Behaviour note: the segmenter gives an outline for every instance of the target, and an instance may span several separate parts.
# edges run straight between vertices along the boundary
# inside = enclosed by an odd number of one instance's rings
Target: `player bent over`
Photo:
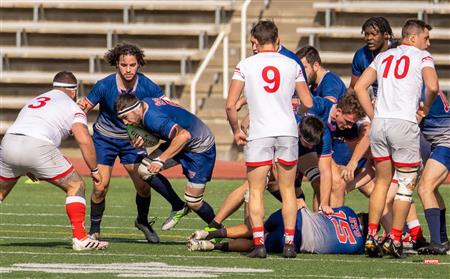
[[[72,134],[78,143],[85,162],[90,169],[94,184],[103,182],[98,170],[94,146],[88,131],[86,114],[75,103],[77,88],[77,80],[71,72],[58,72],[53,79],[53,89],[34,98],[23,107],[14,123],[7,131],[1,143],[0,154],[0,203],[4,200],[17,182],[20,176],[27,175],[34,180],[45,180],[57,186],[66,192],[66,211],[72,226],[73,240],[72,248],[77,251],[88,250],[100,250],[108,248],[108,242],[90,239],[85,231],[84,224],[86,207],[85,194],[85,183],[73,166],[63,155],[58,148],[63,139]]]
[[[407,20],[402,29],[402,45],[379,54],[365,71],[355,85],[355,91],[362,106],[372,121],[370,137],[371,152],[375,161],[375,186],[369,201],[369,232],[366,244],[366,251],[369,256],[376,257],[388,253],[396,257],[403,257],[401,237],[406,218],[409,211],[419,169],[421,165],[420,150],[420,133],[416,118],[423,82],[426,87],[426,98],[423,112],[427,113],[438,91],[438,82],[433,60],[429,52],[425,51],[429,45],[429,32],[432,27],[420,20]],[[393,205],[393,221],[390,236],[383,244],[383,251],[375,239],[378,231],[378,226],[386,198],[387,191],[392,178],[393,168],[394,167],[399,187]],[[378,93],[374,111],[367,89],[376,79],[378,83]]]
[[[301,252],[323,254],[360,254],[364,253],[364,227],[362,226],[357,214],[350,207],[343,207],[335,208],[333,213],[327,215],[323,213],[312,213],[309,209],[305,208],[299,209],[296,216],[296,220],[294,240],[295,250]],[[207,251],[218,250],[226,252],[231,251],[240,252],[249,251],[253,248],[253,244],[249,237],[251,237],[251,230],[247,225],[243,224],[220,229],[212,232],[208,232],[200,230],[193,233],[190,240],[188,241],[187,246],[190,251]],[[268,252],[278,253],[283,251],[284,243],[284,227],[282,213],[280,209],[270,216],[264,224],[266,234],[264,235],[266,248]],[[219,235],[234,239],[227,242],[213,243],[211,240]]]
[[[146,98],[141,101],[133,94],[124,94],[118,97],[115,106],[118,116],[126,125],[142,126],[145,130],[158,136],[166,142],[162,144],[148,157],[143,160],[138,170],[142,179],[146,180],[158,174],[165,166],[170,167],[175,162],[181,164],[184,174],[188,181],[185,190],[184,197],[188,207],[194,211],[203,220],[208,224],[214,219],[214,212],[210,205],[203,199],[206,183],[210,181],[215,163],[216,151],[214,136],[208,127],[198,118],[183,108],[166,100],[158,98]],[[143,146],[143,141],[136,140],[132,143],[137,147]]]
[[[296,257],[293,243],[295,229],[296,201],[294,190],[294,185],[298,154],[298,135],[295,117],[291,104],[292,93],[296,88],[297,94],[305,109],[311,108],[312,102],[300,66],[293,60],[276,52],[278,37],[278,29],[272,21],[260,21],[251,30],[251,42],[257,47],[257,54],[241,61],[237,66],[230,86],[226,108],[227,116],[237,144],[242,145],[246,144],[245,150],[247,170],[250,192],[249,207],[255,248],[248,256],[262,258],[266,257],[266,251],[264,245],[264,229],[263,225],[264,213],[263,195],[265,187],[267,175],[274,159],[277,167],[279,187],[283,201],[282,209],[285,225],[285,248],[283,252],[283,257]],[[239,127],[236,104],[243,89],[248,104],[250,124],[248,139]]]

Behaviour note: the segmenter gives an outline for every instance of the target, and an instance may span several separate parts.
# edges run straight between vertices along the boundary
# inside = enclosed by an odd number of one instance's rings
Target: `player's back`
[[[7,131],[7,133],[14,134],[22,134],[44,140],[59,146],[62,140],[69,135],[73,122],[80,122],[86,124],[86,117],[84,113],[72,99],[62,91],[56,90],[52,90],[34,98],[23,107],[13,125]]]
[[[432,56],[427,51],[421,50],[413,46],[402,44],[396,48],[390,49],[378,55],[370,66],[377,71],[378,90],[375,108],[375,117],[380,118],[390,118],[401,119],[413,122],[417,122],[415,115],[418,107],[423,82],[422,77],[422,69],[425,67],[434,67]]]
[[[243,80],[245,84],[244,93],[247,98],[250,118],[249,140],[258,138],[276,136],[297,136],[296,123],[291,103],[291,98],[292,94],[295,90],[295,84],[297,80],[302,81],[304,80],[300,66],[293,60],[276,52],[261,52],[240,62],[235,71],[235,75],[236,79]]]

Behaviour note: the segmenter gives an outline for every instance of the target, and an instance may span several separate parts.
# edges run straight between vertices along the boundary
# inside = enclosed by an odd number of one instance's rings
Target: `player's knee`
[[[397,192],[395,196],[395,200],[406,201],[408,202],[412,202],[412,197],[415,187],[417,183],[417,180],[419,168],[415,167],[416,168],[404,169],[396,169],[396,176],[398,180],[398,188]]]
[[[318,167],[316,166],[310,168],[305,171],[305,174],[309,182],[312,183],[317,179],[320,178],[320,172]]]
[[[203,194],[198,195],[194,195],[190,193],[186,192],[185,191],[184,198],[188,207],[195,210],[200,208],[202,206],[203,202]]]
[[[335,178],[333,179],[332,192],[335,193],[344,193],[346,189],[346,184],[343,180],[343,179],[339,177],[340,178]]]

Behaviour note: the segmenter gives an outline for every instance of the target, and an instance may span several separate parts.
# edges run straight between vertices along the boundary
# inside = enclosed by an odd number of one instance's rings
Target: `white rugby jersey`
[[[63,92],[58,90],[52,90],[34,98],[22,108],[16,120],[6,133],[13,134],[22,134],[50,142],[56,146],[59,146],[62,140],[66,138],[70,133],[73,123],[81,123],[87,125],[87,119],[85,114],[77,104],[67,95]]]
[[[407,120],[416,123],[416,114],[418,107],[423,84],[422,73],[422,69],[426,67],[434,68],[433,58],[429,52],[422,50],[410,45],[402,44],[396,48],[390,49],[377,55],[373,62],[369,66],[377,71],[378,91],[375,107],[375,117],[380,118],[391,118]]]
[[[282,136],[298,136],[296,120],[292,109],[291,100],[295,87],[296,82],[305,82],[301,68],[295,61],[285,56],[274,51],[268,52],[261,52],[245,59],[240,62],[235,69],[233,79],[244,81],[244,93],[247,99],[250,120],[249,129],[249,140],[267,137]]]

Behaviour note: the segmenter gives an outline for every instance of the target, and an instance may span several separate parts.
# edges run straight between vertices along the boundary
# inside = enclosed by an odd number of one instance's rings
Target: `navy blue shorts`
[[[115,161],[118,156],[122,164],[135,164],[140,163],[146,154],[146,150],[142,148],[138,149],[132,146],[128,139],[119,139],[107,137],[103,135],[94,129],[93,139],[96,151],[97,161],[100,164],[104,165],[113,166]]]
[[[186,151],[182,151],[176,155],[173,159],[182,165],[183,173],[189,182],[199,184],[205,184],[211,180],[212,174],[214,168],[216,156],[216,148],[215,143],[210,149],[204,152],[198,153]],[[167,142],[162,144],[157,148],[162,151],[166,150],[171,143]]]
[[[439,162],[444,165],[447,169],[448,170],[450,170],[450,148],[442,146],[437,146],[432,148],[432,152],[430,158],[435,160]]]

